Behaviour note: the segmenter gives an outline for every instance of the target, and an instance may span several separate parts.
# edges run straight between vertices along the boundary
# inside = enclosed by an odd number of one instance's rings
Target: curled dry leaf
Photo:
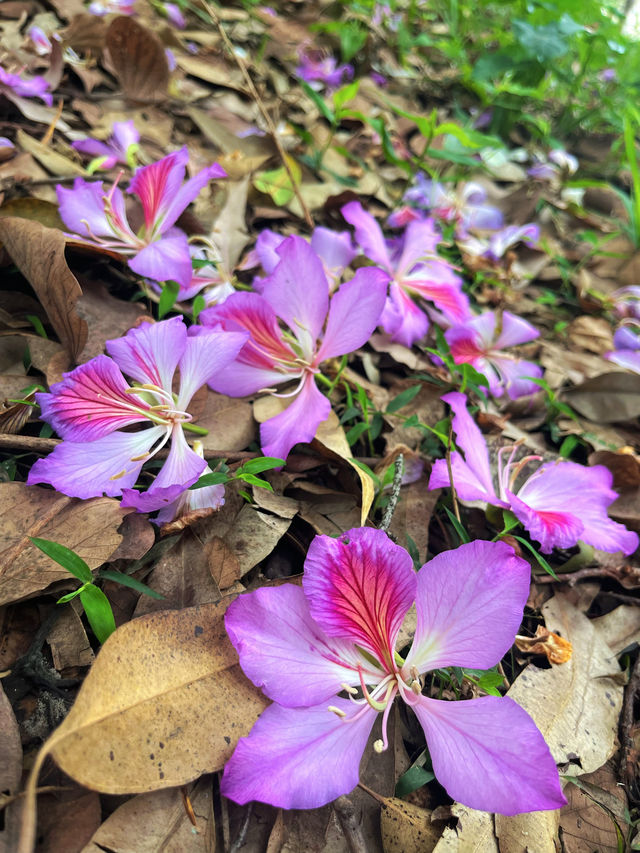
[[[120,83],[126,97],[139,102],[153,102],[166,98],[169,79],[169,70],[163,45],[156,35],[128,16],[117,16],[110,24],[106,34],[106,42],[114,72]]]
[[[44,590],[53,582],[71,577],[68,571],[53,561],[31,543],[29,537],[36,536],[54,541],[75,551],[93,569],[105,562],[117,548],[122,538],[118,531],[122,518],[119,502],[111,498],[98,498],[80,501],[37,486],[26,486],[23,482],[0,483],[0,503],[3,507],[3,514],[0,520],[0,540],[3,544],[0,553],[0,605],[19,600]]]
[[[539,625],[533,638],[520,635],[515,636],[515,645],[520,651],[528,654],[541,655],[545,655],[551,664],[564,664],[571,658],[572,652],[572,646],[570,642],[556,634],[549,631],[546,627]]]
[[[82,293],[80,286],[68,266],[64,256],[65,238],[62,232],[42,225],[38,222],[16,217],[0,218],[0,240],[16,265],[34,289],[54,329],[71,360],[76,362],[87,341],[88,328],[86,322],[79,317],[75,309],[76,303]]]

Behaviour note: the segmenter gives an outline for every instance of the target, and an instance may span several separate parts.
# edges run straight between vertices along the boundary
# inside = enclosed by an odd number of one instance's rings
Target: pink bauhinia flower
[[[127,191],[137,196],[142,205],[144,224],[137,233],[133,231],[127,218],[124,196],[115,183],[105,196],[102,182],[89,183],[77,177],[71,190],[57,186],[60,214],[65,224],[86,243],[96,245],[116,251],[128,257],[128,264],[134,272],[158,281],[175,280],[182,287],[188,287],[192,277],[192,267],[187,236],[174,223],[209,181],[227,175],[217,163],[204,169],[184,183],[185,171],[189,156],[186,146],[153,164],[138,169]]]
[[[358,783],[360,761],[375,721],[382,713],[382,738],[373,745],[378,753],[387,748],[387,723],[394,699],[399,696],[415,713],[425,735],[435,775],[451,797],[472,808],[509,815],[529,811],[558,808],[564,804],[556,766],[543,737],[528,714],[510,698],[489,696],[463,701],[444,701],[425,695],[422,676],[429,671],[451,666],[484,669],[494,666],[509,649],[520,624],[529,589],[530,568],[507,544],[477,541],[439,555],[415,573],[409,554],[377,529],[351,529],[337,539],[317,535],[308,550],[302,588],[291,584],[273,588],[262,588],[236,599],[227,610],[225,624],[245,674],[275,702],[264,711],[248,737],[241,739],[225,769],[221,787],[222,793],[240,804],[255,800],[288,809],[317,808],[352,790]],[[396,648],[400,626],[415,600],[418,623],[413,643],[405,660]],[[344,690],[349,699],[336,696]]]
[[[330,415],[330,402],[318,389],[315,378],[323,361],[352,352],[366,342],[378,323],[386,292],[386,276],[374,268],[361,269],[329,299],[329,284],[322,262],[305,240],[292,235],[284,241],[278,250],[280,260],[270,276],[262,281],[262,293],[234,293],[218,306],[207,309],[200,314],[200,321],[206,325],[233,331],[247,331],[251,336],[234,361],[208,383],[215,391],[235,397],[248,395],[263,391],[275,393],[275,387],[293,380],[296,384],[294,390],[278,396],[295,398],[286,410],[263,423],[260,429],[262,449],[265,455],[285,459],[295,443],[312,441],[320,423]],[[279,320],[287,326],[285,331],[279,326]]]
[[[506,311],[500,317],[490,310],[460,325],[453,326],[444,333],[456,364],[469,363],[488,380],[490,393],[496,398],[506,393],[512,399],[534,393],[540,388],[530,377],[541,378],[544,372],[538,365],[503,351],[508,348],[534,340],[539,336],[539,331],[523,319]]]
[[[29,78],[24,78],[19,74],[13,74],[7,71],[0,66],[0,94],[4,94],[8,99],[14,102],[18,105],[21,98],[40,98],[47,106],[51,106],[53,102],[53,97],[50,91],[50,83],[43,76],[36,76]]]
[[[122,338],[106,342],[109,356],[98,356],[67,374],[46,393],[36,395],[43,417],[64,440],[46,457],[37,461],[29,473],[28,484],[47,483],[65,494],[81,498],[125,495],[123,505],[136,507],[141,512],[172,506],[185,489],[194,483],[206,468],[206,461],[187,444],[183,429],[193,419],[186,410],[195,392],[235,357],[247,338],[244,334],[200,330],[200,334],[190,335],[180,316],[154,324],[145,323]],[[143,495],[133,489],[143,464],[150,459],[170,440],[171,444],[169,455],[150,488]],[[220,496],[216,486],[215,491],[197,496],[200,501],[208,498],[219,505]],[[180,372],[178,393],[173,392],[174,373]],[[145,429],[124,431],[134,425],[146,425]],[[162,512],[159,520],[170,520]],[[123,373],[132,378],[129,384]]]
[[[136,154],[139,148],[140,137],[133,120],[113,123],[113,131],[106,143],[96,139],[88,138],[72,142],[72,147],[84,154],[88,154],[94,158],[90,166],[91,171],[98,169],[109,170],[119,163],[135,170],[136,164]]]
[[[301,51],[299,56],[300,64],[295,71],[296,75],[316,89],[322,88],[323,84],[329,91],[339,88],[343,83],[352,79],[354,75],[354,68],[348,64],[338,65],[334,56],[324,56],[321,51],[314,50],[309,52]]]
[[[632,554],[638,546],[638,535],[608,517],[607,508],[618,496],[612,488],[612,473],[602,465],[587,467],[565,460],[542,464],[518,486],[518,480],[527,463],[541,462],[541,456],[529,456],[515,460],[518,443],[501,448],[498,454],[498,473],[496,490],[491,470],[487,445],[479,429],[467,409],[467,397],[458,391],[443,395],[442,400],[450,405],[454,414],[452,424],[458,446],[464,453],[464,457],[457,450],[451,453],[451,473],[457,496],[463,501],[480,502],[511,510],[533,539],[538,540],[542,553],[550,553],[554,547],[571,548],[580,540],[604,551]],[[429,483],[429,489],[451,486],[447,460],[439,459],[434,464]],[[506,453],[510,453],[505,463],[502,459]]]
[[[380,323],[392,340],[409,347],[426,335],[430,324],[426,311],[413,301],[413,296],[432,302],[442,315],[442,321],[447,324],[465,321],[470,316],[468,300],[462,289],[462,281],[445,259],[438,256],[436,248],[441,238],[431,219],[411,220],[400,240],[386,241],[380,226],[373,216],[365,211],[359,201],[353,201],[341,208],[344,219],[355,227],[355,237],[365,256],[385,271],[390,282],[389,294]]]
[[[486,189],[478,182],[468,182],[457,187],[445,185],[427,178],[421,173],[417,173],[414,185],[404,194],[404,199],[417,207],[429,210],[438,218],[446,222],[454,223],[458,237],[465,237],[469,230],[497,230],[503,226],[503,214],[497,207],[487,203],[488,197]]]

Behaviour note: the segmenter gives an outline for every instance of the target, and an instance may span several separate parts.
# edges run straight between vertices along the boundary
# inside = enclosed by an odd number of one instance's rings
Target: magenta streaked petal
[[[63,374],[63,380],[51,386],[51,393],[35,395],[41,410],[41,417],[50,424],[61,437],[76,441],[92,441],[128,425],[145,421],[145,412],[149,412],[149,405],[137,396],[128,392],[130,387],[112,358],[101,355],[80,366],[70,373]]]
[[[317,387],[313,375],[308,374],[299,392],[292,402],[283,412],[261,424],[260,431],[261,445],[264,455],[286,459],[292,447],[298,443],[308,443],[312,441],[320,423],[328,418],[331,411],[331,405],[327,397],[322,394]]]
[[[527,343],[536,339],[540,334],[539,330],[522,318],[505,310],[502,315],[500,333],[493,345],[495,349],[502,349],[520,344]]]
[[[392,276],[393,272],[389,251],[380,226],[373,216],[365,211],[360,202],[354,200],[340,209],[345,220],[355,228],[355,238],[366,257],[381,267]]]
[[[28,484],[47,483],[57,490],[70,496],[85,499],[105,494],[111,497],[120,495],[124,488],[131,488],[135,483],[146,456],[152,447],[166,432],[166,427],[158,426],[138,432],[128,433],[116,432],[92,442],[75,442],[63,441],[47,457],[37,460],[29,473]]]
[[[284,320],[300,343],[303,355],[310,360],[315,350],[315,346],[326,319],[329,302],[329,283],[321,261],[307,242],[302,237],[292,236],[285,239],[278,250],[281,260],[271,275],[263,281],[262,296],[271,305],[277,316]]]
[[[141,384],[149,384],[171,391],[174,373],[185,350],[187,339],[187,331],[181,316],[156,323],[143,323],[138,327],[130,330],[124,337],[107,341],[106,349],[123,372]]]
[[[497,664],[510,647],[523,619],[523,610],[529,594],[531,568],[526,561],[516,556],[513,548],[502,542],[488,542],[478,540],[439,554],[418,571],[416,600],[417,624],[414,640],[403,670],[408,676],[413,665],[421,672],[452,666],[487,669]]]
[[[182,185],[189,156],[186,146],[183,148],[166,156],[160,160],[147,166],[138,169],[130,183],[128,192],[138,196],[142,204],[144,213],[146,230],[150,233],[158,224],[162,223],[162,232],[175,223],[180,211],[171,222],[167,222],[165,218],[170,205],[174,202]],[[166,280],[166,278],[161,278],[157,280]]]
[[[510,502],[510,507],[512,511],[528,532],[532,538],[539,542],[542,553],[551,553],[554,547],[568,548],[574,546],[583,535],[584,527],[582,520],[568,510],[552,509],[534,510],[526,503],[507,490],[506,494]]]
[[[456,436],[456,443],[464,453],[467,466],[482,486],[489,502],[494,503],[495,493],[492,478],[487,446],[483,436],[467,408],[467,399],[465,395],[459,392],[451,392],[440,398],[450,406],[454,414],[452,422],[453,430]]]
[[[149,244],[128,261],[129,265],[132,270],[142,276],[159,281],[175,280],[181,287],[187,287],[191,282],[193,272],[187,237],[183,232],[174,229],[159,239]]]
[[[384,532],[371,528],[357,528],[346,531],[339,539],[318,535],[310,545],[305,563],[303,587],[312,617],[329,636],[351,641],[366,649],[391,670],[394,666],[394,646],[401,624],[415,597],[417,578],[411,558],[406,550],[394,544]]]
[[[317,808],[352,790],[359,782],[359,765],[370,733],[377,715],[369,706],[357,720],[348,721],[360,709],[347,700],[334,698],[332,702],[309,708],[284,708],[276,704],[269,706],[255,724],[249,737],[240,739],[234,753],[225,768],[220,789],[223,795],[241,804],[254,800],[285,809],[306,809]],[[327,709],[329,703],[349,716],[342,718]]]
[[[248,333],[211,330],[201,328],[199,332],[188,336],[183,354],[179,363],[180,373],[180,387],[177,404],[178,409],[185,411],[197,390],[235,359],[249,337]]]
[[[380,320],[380,324],[386,333],[390,335],[392,341],[400,343],[409,348],[416,342],[422,340],[427,334],[430,324],[427,315],[395,281],[390,281],[389,292]]]
[[[72,231],[86,238],[93,236],[114,238],[115,234],[106,216],[104,200],[105,192],[101,181],[89,183],[78,177],[74,181],[72,189],[67,189],[59,184],[56,188],[60,215],[66,226]],[[116,187],[114,194],[121,193]]]
[[[418,265],[411,274],[398,281],[401,286],[431,302],[441,311],[448,322],[453,323],[465,322],[471,319],[468,297],[462,289],[462,281],[444,260],[438,259]]]
[[[175,197],[170,199],[166,212],[161,224],[161,231],[164,232],[173,225],[181,214],[211,180],[226,177],[227,173],[219,164],[215,163],[203,169],[191,178],[187,180],[177,193]]]
[[[225,614],[225,626],[230,639],[238,653],[243,672],[271,699],[286,707],[306,707],[329,701],[343,689],[342,684],[359,685],[358,666],[368,673],[373,667],[348,643],[327,637],[310,615],[306,596],[301,588],[291,583],[275,588],[262,588],[239,597],[231,605]],[[374,671],[375,681],[381,680],[385,673]]]
[[[366,267],[357,271],[353,279],[341,286],[331,299],[325,334],[314,363],[319,364],[326,359],[352,352],[365,344],[378,324],[386,299],[388,274],[378,268]]]
[[[509,697],[500,698],[490,696],[472,700],[448,702],[421,696],[412,706],[424,730],[436,777],[453,799],[473,809],[506,815],[561,808],[566,802],[561,789],[557,768],[542,735],[529,715]]]

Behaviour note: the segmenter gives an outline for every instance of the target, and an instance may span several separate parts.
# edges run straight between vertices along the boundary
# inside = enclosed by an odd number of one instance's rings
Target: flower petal
[[[452,270],[444,259],[437,259],[418,265],[410,275],[398,279],[398,283],[404,288],[433,303],[444,316],[448,322],[457,323],[471,319],[468,297],[462,289],[462,279]]]
[[[386,301],[380,320],[381,327],[390,335],[392,341],[400,343],[409,348],[416,342],[423,339],[427,333],[430,324],[427,315],[395,281],[391,281],[389,288],[389,295]]]
[[[59,206],[59,213],[65,225],[73,232],[83,237],[114,237],[115,235],[106,216],[103,199],[105,195],[102,181],[88,183],[78,176],[69,190],[59,185],[56,188]],[[117,187],[112,195],[122,195]]]
[[[352,352],[365,344],[377,326],[385,303],[387,289],[388,275],[383,271],[376,268],[363,268],[357,271],[353,279],[341,286],[331,299],[325,334],[314,363],[319,364],[326,359]]]
[[[459,499],[470,502],[478,501],[506,508],[510,507],[508,503],[499,499],[493,491],[488,492],[484,484],[478,477],[476,470],[465,462],[461,455],[455,450],[450,457],[452,478],[456,493]],[[447,461],[439,458],[433,465],[428,486],[430,490],[441,488],[450,488],[451,483]]]
[[[130,182],[128,192],[138,196],[143,206],[146,230],[150,233],[159,222],[162,222],[162,232],[173,225],[179,214],[175,216],[172,222],[166,221],[166,215],[169,207],[178,194],[185,176],[185,168],[189,158],[187,147],[185,146],[178,151],[173,152],[156,162],[138,169]],[[164,277],[156,280],[166,280]]]
[[[522,359],[502,358],[495,355],[489,361],[500,376],[502,387],[510,399],[514,399],[536,393],[541,387],[531,379],[536,378],[542,378],[544,371],[538,364]]]
[[[315,346],[326,319],[329,299],[329,284],[321,261],[307,242],[302,237],[292,236],[285,239],[278,250],[281,260],[271,275],[263,281],[263,296],[273,308],[275,312],[289,327],[299,341],[304,356],[310,359],[315,350]]]
[[[357,720],[349,721],[359,708],[346,700],[336,698],[330,703],[350,716],[341,718],[328,710],[326,704],[309,708],[284,708],[276,704],[269,706],[257,721],[248,737],[240,739],[235,751],[226,766],[221,783],[222,795],[242,804],[255,800],[286,809],[306,809],[317,808],[352,790],[359,782],[359,765],[377,713],[368,706]]]
[[[339,280],[343,272],[357,254],[349,232],[339,232],[319,226],[314,229],[311,239],[311,246],[314,251],[321,259],[328,275]]]
[[[345,220],[355,228],[355,238],[366,257],[381,267],[392,276],[393,272],[389,251],[380,226],[377,221],[372,215],[365,211],[361,203],[357,201],[353,201],[342,207],[341,212]]]
[[[317,388],[313,375],[308,374],[299,392],[290,405],[280,414],[264,422],[260,428],[261,445],[264,455],[286,459],[292,447],[298,443],[308,443],[312,441],[320,423],[328,418],[331,410],[330,402]]]
[[[393,669],[395,642],[403,620],[414,599],[417,581],[411,558],[406,550],[394,544],[384,532],[370,528],[357,528],[346,531],[338,540],[325,536],[317,536],[310,545],[305,563],[303,585],[312,617],[328,635],[356,643],[375,655],[380,662]]]
[[[29,474],[27,484],[47,483],[57,490],[70,496],[85,499],[105,494],[111,497],[120,495],[123,489],[133,487],[150,448],[166,433],[165,427],[157,426],[136,433],[115,432],[93,442],[75,442],[63,441],[47,457],[37,460]]]
[[[400,282],[421,262],[437,259],[436,248],[442,237],[435,226],[434,219],[427,219],[415,220],[409,223],[404,232],[401,254],[396,264],[395,279]]]
[[[414,665],[420,673],[439,668],[454,666],[487,669],[495,665],[511,646],[522,620],[524,606],[528,598],[530,582],[530,565],[516,555],[512,547],[502,542],[487,542],[478,540],[441,553],[421,568],[418,574],[416,599],[417,625],[413,643],[404,667],[407,674]]]
[[[232,362],[237,356],[249,337],[247,332],[233,332],[200,328],[197,334],[190,334],[187,338],[185,349],[180,360],[180,388],[177,404],[178,409],[185,410],[197,390],[216,374]]]
[[[173,377],[177,366],[185,350],[187,339],[187,331],[182,318],[178,316],[156,323],[143,323],[138,327],[130,330],[124,337],[107,341],[106,349],[124,373],[142,384],[151,384],[171,392]]]
[[[464,701],[447,702],[421,696],[412,706],[424,730],[436,777],[452,798],[473,809],[507,815],[559,808],[565,804],[555,763],[542,735],[529,715],[510,698],[486,697]]]
[[[41,418],[49,423],[61,437],[76,441],[93,441],[122,427],[145,421],[145,412],[149,411],[149,405],[136,395],[127,392],[131,390],[118,367],[111,358],[101,355],[63,375],[63,380],[51,386],[50,393],[37,394],[36,398],[41,410]]]
[[[358,667],[366,671],[372,669],[371,664],[358,654],[350,643],[328,638],[311,616],[306,596],[301,588],[291,583],[274,588],[262,588],[238,597],[230,606],[225,616],[225,625],[231,641],[239,654],[240,664],[246,675],[271,699],[286,707],[307,707],[329,700],[341,691],[343,683],[359,685]],[[385,673],[373,671],[375,681],[379,680]]]
[[[538,338],[540,334],[539,330],[522,318],[505,310],[502,315],[502,325],[500,333],[494,343],[494,349],[501,349],[529,342]]]
[[[174,279],[182,288],[188,287],[192,278],[192,266],[187,237],[183,232],[174,229],[169,233],[164,235],[144,248],[128,261],[131,269],[138,274],[161,282]]]
[[[457,445],[464,451],[466,464],[469,469],[475,476],[487,495],[484,499],[493,504],[497,500],[493,485],[487,446],[483,436],[467,408],[467,399],[465,395],[459,392],[450,392],[441,398],[444,402],[448,403],[454,414],[452,425],[456,438]],[[461,492],[461,498],[466,499]]]

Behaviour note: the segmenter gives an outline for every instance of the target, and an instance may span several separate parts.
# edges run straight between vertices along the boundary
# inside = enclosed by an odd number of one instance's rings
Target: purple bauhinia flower
[[[538,224],[528,223],[523,225],[513,225],[507,226],[492,234],[488,240],[470,236],[460,242],[460,248],[471,255],[485,257],[494,263],[499,262],[504,256],[507,250],[519,243],[523,242],[532,247],[536,247],[540,238],[540,230]]]
[[[354,201],[344,206],[341,211],[346,221],[354,226],[356,240],[366,257],[384,270],[390,282],[389,294],[380,323],[392,340],[410,347],[425,336],[430,324],[426,312],[412,300],[412,295],[433,302],[447,324],[463,322],[470,317],[468,300],[462,289],[462,281],[445,259],[437,254],[436,248],[441,238],[432,220],[422,219],[409,222],[402,238],[392,241],[385,240],[380,226],[373,216],[365,211],[359,201]]]
[[[618,365],[634,372],[640,374],[640,325],[632,325],[630,324],[621,326],[615,333],[613,341],[616,350],[605,353],[604,357],[610,361]]]
[[[224,171],[217,163],[204,169],[183,184],[189,155],[186,146],[155,163],[138,169],[131,182],[128,191],[140,199],[144,216],[144,226],[135,234],[127,219],[124,197],[115,182],[106,196],[101,182],[88,183],[81,178],[76,178],[72,189],[57,186],[60,214],[65,224],[86,243],[111,249],[129,257],[128,264],[134,272],[158,281],[175,280],[182,287],[188,287],[192,277],[192,264],[186,235],[174,226],[177,219],[210,180],[226,176]]]
[[[36,25],[32,25],[28,31],[28,36],[33,44],[36,52],[38,55],[43,56],[47,55],[51,52],[52,46],[50,39],[42,28]]]
[[[113,131],[106,143],[96,139],[88,138],[72,142],[72,147],[81,152],[95,158],[90,166],[90,172],[98,169],[109,170],[119,163],[132,169],[136,169],[136,155],[139,148],[140,135],[136,128],[133,120],[113,123]]]
[[[298,77],[315,88],[322,83],[329,91],[339,88],[343,83],[352,79],[354,75],[353,67],[348,64],[338,65],[336,59],[332,56],[325,56],[319,51],[302,52],[299,56],[300,65],[296,68],[295,72]]]
[[[500,317],[494,312],[488,311],[460,325],[453,326],[444,333],[456,364],[469,363],[488,380],[490,393],[496,398],[506,393],[512,399],[534,393],[540,388],[530,377],[541,378],[543,374],[542,367],[503,351],[508,348],[532,341],[539,336],[539,331],[525,320],[504,310]]]
[[[275,387],[287,382],[296,381],[295,389],[278,396],[295,398],[285,411],[263,423],[260,428],[262,450],[267,455],[285,459],[294,444],[312,440],[320,423],[330,415],[330,401],[318,389],[314,377],[323,361],[352,352],[364,344],[377,326],[386,296],[386,275],[374,268],[361,269],[329,299],[329,283],[321,260],[302,237],[292,236],[285,239],[278,251],[280,262],[262,283],[262,293],[234,293],[221,304],[205,310],[200,314],[200,321],[206,325],[233,331],[247,331],[251,336],[234,361],[209,381],[213,390],[234,397],[244,396],[263,391],[275,393]],[[279,319],[288,327],[284,332],[279,324]]]
[[[467,397],[458,391],[443,395],[442,400],[450,405],[454,414],[452,424],[458,446],[465,454],[453,451],[450,458],[453,483],[458,497],[465,501],[476,501],[511,510],[532,537],[539,542],[542,553],[550,553],[554,547],[571,548],[580,540],[604,551],[632,554],[638,546],[638,535],[608,517],[607,508],[619,496],[611,488],[613,479],[610,471],[603,466],[586,467],[568,460],[541,464],[521,485],[517,485],[518,478],[528,462],[541,461],[541,456],[529,456],[515,460],[518,443],[501,448],[498,454],[498,489],[494,487],[487,445],[479,429],[467,409]],[[429,483],[429,489],[449,487],[451,483],[448,461],[440,459],[434,463]],[[510,453],[505,464],[503,457],[505,453]]]
[[[223,774],[221,793],[240,804],[255,800],[286,809],[317,808],[352,790],[358,783],[360,761],[377,716],[382,713],[382,738],[373,745],[376,753],[387,749],[387,723],[394,699],[398,696],[413,710],[423,728],[436,777],[451,797],[472,808],[509,815],[530,811],[559,808],[565,803],[555,764],[543,737],[528,714],[510,698],[490,696],[462,701],[443,701],[424,694],[423,674],[449,666],[484,669],[494,666],[511,646],[521,621],[529,589],[530,568],[506,543],[474,542],[440,554],[415,573],[410,555],[378,529],[362,528],[348,530],[337,539],[317,535],[308,550],[302,588],[292,584],[257,590],[236,599],[226,612],[225,625],[245,673],[274,702],[261,716],[247,738],[241,738]],[[417,625],[413,644],[404,660],[396,647],[400,627],[415,600]],[[344,690],[350,698],[337,697]]]
[[[46,393],[36,395],[42,419],[48,422],[64,440],[50,454],[34,464],[28,478],[28,484],[47,483],[63,493],[84,499],[104,494],[111,496],[125,495],[124,504],[144,512],[171,506],[206,469],[206,461],[187,444],[183,429],[192,419],[186,410],[194,394],[234,358],[247,339],[247,335],[206,330],[190,336],[180,316],[154,324],[145,323],[118,339],[107,341],[106,346],[109,356],[98,356],[67,374]],[[133,489],[143,464],[171,440],[169,455],[150,488],[142,494]],[[197,495],[199,501],[208,499],[219,505],[219,493]],[[178,392],[173,391],[174,375],[178,369],[180,373]],[[144,424],[148,428],[125,432],[127,427]],[[165,512],[159,520],[169,520]],[[124,375],[134,381],[129,385]]]
[[[423,173],[417,173],[415,181],[415,185],[405,193],[404,199],[418,207],[429,210],[438,218],[446,222],[455,223],[457,235],[461,238],[467,236],[469,230],[491,231],[499,229],[503,226],[503,216],[501,211],[493,205],[487,203],[488,195],[484,187],[477,182],[469,182],[456,187],[447,187],[440,183],[426,178]]]
[[[53,97],[50,91],[50,84],[43,76],[36,76],[26,79],[17,74],[13,74],[8,72],[0,66],[0,94],[4,94],[8,98],[13,101],[17,98],[29,98],[36,97],[41,99],[47,106],[51,106],[53,102]]]

